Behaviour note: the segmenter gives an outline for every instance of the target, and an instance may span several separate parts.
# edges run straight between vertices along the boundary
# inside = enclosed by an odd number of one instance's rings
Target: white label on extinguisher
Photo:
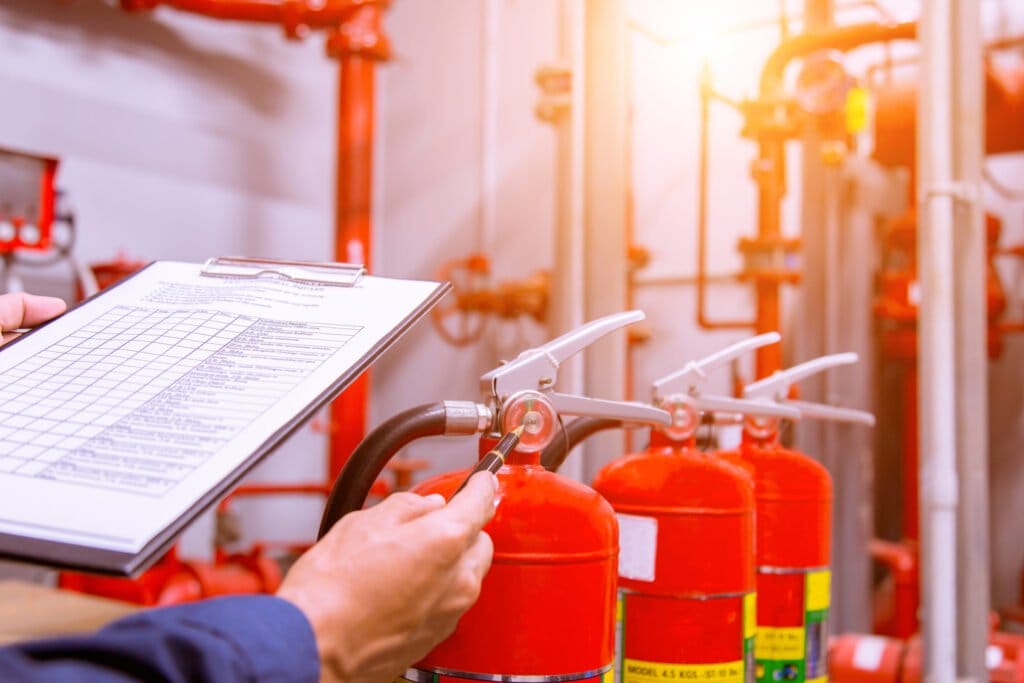
[[[886,641],[882,638],[868,636],[860,639],[855,647],[853,655],[853,664],[854,668],[866,671],[879,671],[886,645]]]
[[[907,284],[907,299],[909,304],[913,307],[918,307],[921,302],[921,286],[918,280],[913,280]]]
[[[619,556],[619,577],[623,578],[642,581],[654,581],[657,550],[657,536],[658,528],[656,518],[618,513],[620,551]]]
[[[988,645],[985,652],[986,666],[987,670],[993,670],[1000,666],[1004,659],[1004,653],[1002,649],[994,645]]]

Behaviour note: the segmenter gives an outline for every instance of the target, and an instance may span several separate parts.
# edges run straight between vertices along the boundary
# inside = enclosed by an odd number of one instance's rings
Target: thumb
[[[470,538],[474,537],[491,519],[494,515],[495,509],[495,499],[497,488],[497,478],[489,472],[478,472],[472,476],[463,489],[451,499],[447,506],[436,514],[449,516],[468,529]]]
[[[22,293],[0,295],[0,330],[13,330],[21,327],[38,325],[63,313],[67,307],[64,301],[58,298],[39,296]]]

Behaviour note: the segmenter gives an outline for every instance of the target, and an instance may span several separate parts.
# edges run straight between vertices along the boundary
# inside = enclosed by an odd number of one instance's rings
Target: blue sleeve
[[[124,683],[141,681],[167,683],[316,683],[319,679],[319,659],[312,628],[301,611],[289,602],[272,596],[234,596],[169,608],[148,610],[117,621],[93,635],[23,643],[0,648],[0,681],[17,681],[25,683]]]

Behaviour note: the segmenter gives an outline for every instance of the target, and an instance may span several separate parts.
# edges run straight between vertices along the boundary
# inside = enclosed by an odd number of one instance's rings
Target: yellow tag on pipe
[[[868,91],[864,87],[855,86],[848,91],[845,104],[845,121],[846,131],[852,135],[862,132],[867,127],[870,107],[870,99]]]

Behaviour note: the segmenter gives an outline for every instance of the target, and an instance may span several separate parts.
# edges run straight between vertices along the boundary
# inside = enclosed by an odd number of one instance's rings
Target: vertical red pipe
[[[904,384],[903,447],[903,540],[912,542],[915,546],[919,538],[918,475],[919,462],[918,425],[918,396],[917,363],[915,359],[907,363],[903,380]]]
[[[366,5],[358,10],[328,38],[328,54],[339,60],[337,159],[335,260],[372,266],[372,186],[376,63],[389,57],[390,47],[381,25],[383,9],[381,5]],[[370,389],[369,373],[364,373],[331,406],[331,426],[329,434],[329,477],[335,479],[351,453],[365,435]]]
[[[781,235],[780,221],[781,213],[781,204],[785,194],[785,141],[782,137],[770,135],[760,142],[760,153],[754,172],[758,187],[758,238],[768,244],[777,243]],[[756,335],[781,330],[780,283],[777,279],[757,278],[756,283],[757,309],[755,328]],[[756,349],[756,376],[760,378],[767,377],[782,368],[781,345],[771,344]]]

